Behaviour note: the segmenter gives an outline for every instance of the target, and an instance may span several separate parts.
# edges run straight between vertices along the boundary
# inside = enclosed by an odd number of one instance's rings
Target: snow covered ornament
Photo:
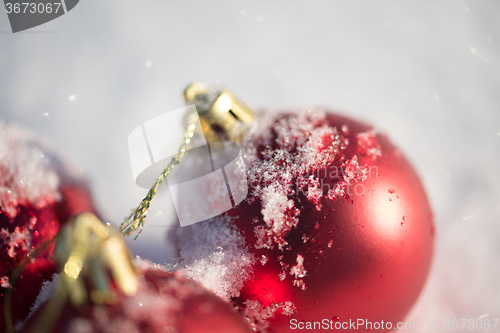
[[[196,278],[208,288],[214,288],[214,283],[233,287],[231,300],[255,332],[289,332],[291,322],[321,322],[326,318],[329,326],[344,320],[363,318],[371,321],[390,320],[396,322],[402,319],[414,303],[426,279],[432,254],[434,231],[430,207],[419,179],[407,161],[383,135],[375,134],[369,126],[321,109],[261,114],[242,142],[248,184],[249,194],[245,201],[223,216],[176,230],[182,269],[188,272],[197,271]],[[213,264],[212,254],[219,245],[219,257],[230,253],[230,265],[220,262]],[[234,272],[234,263],[243,263],[241,274],[205,274],[202,272]],[[235,245],[228,246],[226,230],[232,230]],[[412,215],[412,224],[406,223]]]
[[[291,323],[326,321],[329,329],[335,329],[336,322],[363,319],[373,322],[382,320],[396,323],[404,317],[415,301],[426,279],[432,255],[434,232],[432,213],[420,181],[410,165],[385,136],[376,134],[371,127],[322,109],[263,114],[244,139],[242,145],[250,187],[247,200],[228,213],[245,239],[249,253],[268,259],[253,265],[253,277],[245,282],[240,295],[232,301],[257,332],[290,332]],[[402,224],[403,219],[409,220],[410,215],[413,223]]]
[[[43,142],[32,133],[15,126],[7,126],[0,122],[0,282],[0,309],[2,313],[0,317],[0,326],[3,332],[5,326],[3,313],[4,297],[8,289],[14,287],[12,302],[12,317],[15,323],[23,319],[28,313],[44,280],[49,279],[55,270],[51,257],[50,247],[25,267],[14,286],[10,282],[11,275],[15,267],[23,261],[27,255],[40,245],[54,237],[63,223],[72,215],[81,212],[94,210],[88,189],[83,179],[74,168],[60,158]]]

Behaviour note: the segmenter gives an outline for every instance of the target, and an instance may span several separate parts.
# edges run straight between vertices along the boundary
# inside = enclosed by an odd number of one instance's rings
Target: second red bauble
[[[235,218],[236,227],[244,236],[249,250],[257,259],[253,267],[253,278],[245,282],[239,296],[233,302],[256,331],[287,332],[302,329],[335,329],[386,332],[396,328],[415,302],[425,282],[432,257],[434,230],[431,208],[419,178],[407,160],[384,135],[377,134],[370,126],[321,110],[313,110],[303,113],[286,113],[264,116],[243,142],[249,191],[248,198],[228,214]]]
[[[13,325],[18,325],[29,313],[39,293],[43,282],[51,279],[56,270],[52,257],[52,245],[47,246],[45,251],[41,252],[24,267],[20,265],[35,249],[39,249],[56,235],[62,225],[73,215],[87,211],[94,211],[93,203],[86,182],[75,167],[67,162],[46,145],[42,140],[32,133],[16,126],[5,126],[0,120],[0,314],[0,332],[6,331],[4,311],[5,294],[12,288],[11,320]],[[12,275],[16,267],[23,267],[14,283],[12,285]]]

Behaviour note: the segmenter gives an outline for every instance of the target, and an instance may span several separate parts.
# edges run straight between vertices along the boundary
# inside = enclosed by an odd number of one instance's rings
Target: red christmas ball
[[[4,305],[4,296],[8,288],[12,288],[10,278],[14,268],[22,262],[30,252],[56,235],[60,226],[72,215],[86,211],[94,211],[89,191],[85,183],[75,170],[56,155],[42,142],[32,134],[16,127],[7,127],[0,123],[0,288],[0,327],[5,327],[3,311]],[[25,266],[15,285],[12,296],[11,312],[14,325],[27,316],[44,280],[49,279],[56,270],[51,257],[52,245]]]
[[[77,332],[98,333],[124,332],[159,333],[171,332],[180,333],[207,333],[230,332],[234,333],[251,332],[241,317],[230,305],[192,280],[185,278],[178,274],[167,272],[157,269],[148,269],[143,272],[144,278],[140,279],[138,292],[133,296],[118,295],[111,304],[90,304],[80,309],[75,308],[69,304],[65,305],[50,333]],[[26,333],[36,332],[38,320],[43,315],[47,305],[42,305],[28,321],[21,332]]]
[[[422,184],[411,165],[385,136],[377,133],[369,126],[350,119],[319,110],[312,110],[304,113],[290,113],[264,116],[248,134],[242,145],[245,160],[249,191],[248,198],[229,213],[238,229],[244,236],[248,249],[257,259],[253,265],[253,277],[246,281],[233,302],[256,331],[291,332],[297,329],[340,329],[360,332],[374,330],[386,332],[396,328],[415,302],[426,280],[432,256],[434,233],[432,212]]]

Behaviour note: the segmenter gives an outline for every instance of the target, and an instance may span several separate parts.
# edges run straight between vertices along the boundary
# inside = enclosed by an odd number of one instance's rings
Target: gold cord
[[[151,202],[155,196],[160,185],[165,179],[174,167],[179,164],[185,153],[187,147],[193,138],[198,118],[195,112],[188,117],[189,123],[182,142],[176,154],[172,158],[170,162],[167,166],[157,178],[141,203],[122,223],[119,230],[126,235],[130,235],[133,231],[137,233],[134,239],[138,237],[144,228],[144,224]]]
[[[247,125],[254,121],[255,117],[254,112],[239,101],[228,90],[223,90],[219,91],[211,89],[204,84],[198,82],[194,82],[187,87],[184,92],[184,97],[187,104],[195,104],[197,109],[200,110],[200,118],[196,111],[188,117],[189,124],[184,136],[184,139],[177,153],[172,158],[168,165],[157,178],[149,191],[138,207],[126,218],[120,227],[120,231],[126,235],[136,232],[135,240],[142,231],[144,227],[144,223],[152,200],[155,196],[160,185],[175,166],[179,164],[186,151],[186,149],[194,134],[198,120],[204,136],[210,142],[229,140],[233,142],[241,142],[246,129]]]

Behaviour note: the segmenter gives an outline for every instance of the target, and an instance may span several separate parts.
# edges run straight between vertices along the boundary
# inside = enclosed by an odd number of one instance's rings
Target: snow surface
[[[44,135],[52,145],[76,162],[90,179],[94,197],[105,218],[116,225],[141,200],[146,191],[135,186],[128,158],[127,137],[131,130],[155,116],[182,106],[181,90],[192,80],[226,83],[245,103],[260,107],[329,106],[353,118],[366,120],[388,136],[412,162],[422,179],[434,210],[437,233],[434,261],[427,285],[407,320],[423,322],[459,318],[500,318],[500,111],[500,37],[499,2],[486,0],[386,1],[361,0],[309,2],[305,1],[264,3],[258,2],[146,2],[89,0],[80,3],[67,15],[24,33],[11,35],[5,11],[0,11],[0,118],[31,128]],[[146,229],[136,242],[131,242],[134,253],[158,262],[170,259],[176,246],[167,236],[168,226],[177,223],[167,190],[158,195],[148,218]]]
[[[32,133],[16,126],[7,126],[0,120],[0,173],[2,176],[0,180],[0,207],[11,219],[17,215],[17,207],[21,204],[30,204],[34,206],[42,207],[50,201],[56,201],[60,199],[59,187],[60,179],[57,173],[57,168],[45,144]],[[21,235],[19,230],[17,230],[17,237],[12,236],[10,241],[14,241]],[[1,233],[0,237],[5,237]]]

